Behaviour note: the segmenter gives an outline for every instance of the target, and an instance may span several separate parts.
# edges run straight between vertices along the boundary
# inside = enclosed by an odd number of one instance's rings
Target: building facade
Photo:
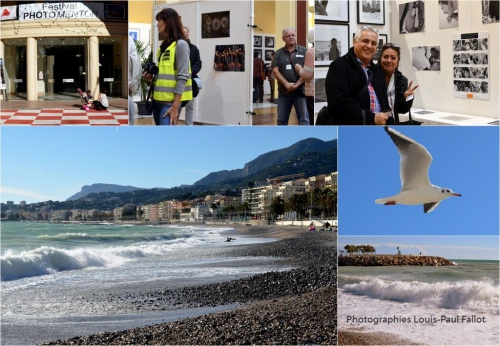
[[[42,100],[55,100],[68,99],[79,95],[76,89],[90,90],[93,96],[105,88],[110,96],[127,98],[128,92],[128,1],[56,2],[44,1],[2,1],[0,9],[1,13],[0,30],[1,28],[0,54],[2,74],[2,88],[6,90],[8,99],[24,99],[29,101]]]

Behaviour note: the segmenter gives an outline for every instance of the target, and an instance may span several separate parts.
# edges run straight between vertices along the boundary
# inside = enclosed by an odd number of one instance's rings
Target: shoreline
[[[212,283],[158,290],[158,285],[150,291],[146,289],[140,290],[139,295],[156,303],[159,296],[171,305],[166,310],[172,312],[174,307],[185,309],[226,307],[228,311],[203,315],[166,323],[115,332],[108,331],[97,334],[55,341],[46,344],[216,344],[237,343],[268,344],[273,343],[292,344],[296,343],[337,344],[336,317],[336,234],[332,232],[308,232],[302,228],[270,225],[241,226],[231,225],[222,225],[231,227],[235,237],[252,236],[278,239],[277,241],[258,244],[242,245],[233,244],[221,253],[222,256],[257,257],[275,258],[278,264],[292,269],[281,271],[272,271],[231,280],[227,277]],[[114,293],[112,299],[120,298]]]

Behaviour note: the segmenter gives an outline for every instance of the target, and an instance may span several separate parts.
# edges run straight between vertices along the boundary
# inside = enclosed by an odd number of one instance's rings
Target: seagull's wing
[[[439,202],[432,202],[423,204],[424,206],[424,213],[428,213],[432,211],[438,206],[441,201],[437,201]]]
[[[400,155],[400,175],[402,188],[401,191],[413,189],[418,189],[430,185],[430,182],[428,176],[428,171],[432,158],[429,152],[421,145],[412,139],[393,129],[385,126],[385,129],[395,144]]]

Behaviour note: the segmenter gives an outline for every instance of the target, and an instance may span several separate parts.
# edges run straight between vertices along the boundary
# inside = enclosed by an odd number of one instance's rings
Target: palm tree
[[[151,62],[152,60],[152,54],[150,45],[147,43],[142,41],[136,40],[135,43],[138,55],[142,66],[143,66],[147,63],[145,62]],[[146,102],[147,95],[148,91],[148,84],[145,79],[141,77],[141,83],[140,81],[141,91],[141,100],[142,102]]]

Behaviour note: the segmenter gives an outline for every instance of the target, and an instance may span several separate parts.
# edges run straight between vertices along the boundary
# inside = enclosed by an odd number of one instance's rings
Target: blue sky
[[[326,141],[337,138],[337,127],[276,127],[209,127],[75,127],[20,127],[1,127],[1,202],[11,200],[18,204],[21,199],[31,203],[49,200],[64,200],[79,191],[83,185],[98,183],[109,183],[146,188],[178,186],[182,184],[192,184],[212,171],[242,169],[244,164],[267,152],[287,147],[303,139],[316,138]]]
[[[413,206],[400,205],[388,206],[375,204],[375,199],[392,196],[400,191],[401,186],[399,174],[399,155],[394,144],[382,127],[340,127],[338,135],[339,207],[339,235],[499,235],[499,127],[406,126],[396,129],[425,146],[433,158],[429,172],[429,177],[432,184],[451,189],[463,196],[446,199],[432,212],[425,214],[421,205]]]
[[[378,254],[396,254],[398,245],[402,254],[418,254],[444,257],[448,259],[494,260],[499,260],[499,236],[373,236],[369,235],[361,236],[339,236],[338,243],[338,249],[343,249],[347,245],[370,245],[374,246]]]

